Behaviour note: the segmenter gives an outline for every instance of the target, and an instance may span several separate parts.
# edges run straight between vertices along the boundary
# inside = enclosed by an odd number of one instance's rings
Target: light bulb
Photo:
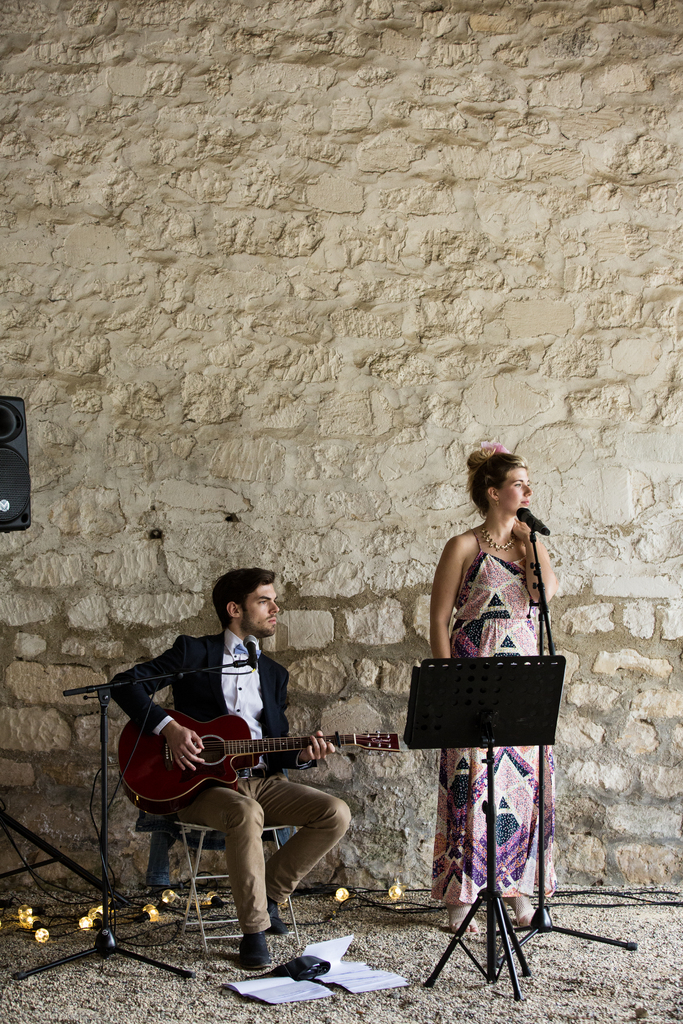
[[[171,904],[178,900],[178,896],[173,889],[165,889],[162,893],[162,901],[167,904]]]
[[[36,925],[41,924],[41,920],[38,915],[31,914],[25,917],[24,920],[26,927],[33,929],[35,929]]]
[[[93,926],[93,920],[87,915],[80,918],[78,923],[80,928],[84,930],[91,929]]]
[[[45,928],[38,928],[35,933],[35,938],[37,942],[42,943],[46,943],[49,938],[49,931]]]
[[[23,922],[24,918],[25,918],[33,913],[33,908],[28,905],[23,905],[18,908],[18,914],[19,920]]]
[[[150,921],[154,922],[159,920],[159,912],[156,906],[149,904],[143,907],[143,913],[146,913],[148,916]]]
[[[335,900],[341,903],[344,902],[350,898],[350,892],[345,888],[341,887],[336,890],[335,896]]]
[[[99,906],[91,908],[88,912],[88,917],[93,921],[97,916],[102,916],[103,912],[103,906],[99,904]]]
[[[388,894],[391,899],[395,901],[400,899],[406,890],[406,886],[399,880],[401,879],[397,877],[389,888],[388,890]]]

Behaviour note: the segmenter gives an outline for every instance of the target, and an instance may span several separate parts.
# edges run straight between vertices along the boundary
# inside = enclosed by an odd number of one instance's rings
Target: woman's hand
[[[528,525],[515,518],[512,525],[512,534],[515,539],[521,542],[526,546],[530,544],[531,529]]]

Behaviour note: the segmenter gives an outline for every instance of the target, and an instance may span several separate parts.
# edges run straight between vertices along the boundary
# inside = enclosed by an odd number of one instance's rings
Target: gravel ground
[[[271,1007],[250,1001],[221,988],[221,984],[249,976],[236,965],[237,939],[211,943],[209,957],[203,955],[197,935],[178,936],[176,915],[166,911],[159,924],[131,922],[130,914],[120,917],[116,933],[120,944],[196,972],[196,978],[185,980],[117,955],[105,961],[96,956],[20,981],[12,980],[13,971],[30,968],[90,947],[93,933],[76,931],[75,920],[94,903],[82,901],[66,909],[36,893],[21,892],[3,914],[0,935],[0,1019],[6,1024],[31,1024],[48,1020],[57,1024],[81,1024],[99,1020],[118,1024],[186,1021],[201,1024],[217,1021],[256,1024],[267,1021],[298,1024],[312,1018],[321,1024],[347,1024],[364,1020],[426,1024],[465,1019],[476,1024],[573,1021],[616,1022],[642,1019],[663,1024],[683,1021],[683,983],[680,976],[683,933],[683,894],[648,889],[646,899],[682,903],[668,906],[639,902],[644,890],[630,890],[632,898],[619,901],[600,891],[553,900],[552,912],[554,924],[638,942],[636,953],[555,933],[533,939],[524,949],[533,975],[520,981],[525,1000],[515,1003],[506,970],[495,985],[488,986],[461,950],[456,950],[431,991],[422,986],[448,944],[444,913],[429,912],[435,905],[425,894],[407,894],[416,913],[398,915],[381,894],[373,895],[375,907],[353,898],[329,921],[336,905],[329,896],[301,896],[295,903],[303,944],[348,934],[355,935],[346,958],[400,973],[410,981],[410,987],[356,995],[334,988],[328,1000]],[[30,902],[45,909],[44,918],[68,911],[64,925],[52,919],[50,941],[41,947],[17,922],[16,905]],[[274,963],[284,962],[302,951],[291,936],[269,939]],[[619,907],[576,907],[570,903],[620,903]],[[484,960],[482,939],[472,941],[472,949]],[[134,893],[131,898],[141,905],[144,894]]]

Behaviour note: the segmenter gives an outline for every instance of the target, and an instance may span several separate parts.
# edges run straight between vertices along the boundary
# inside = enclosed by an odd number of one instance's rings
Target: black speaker
[[[30,506],[30,479],[28,463],[28,449],[24,400],[19,398],[0,396],[0,532],[28,529],[31,521]]]

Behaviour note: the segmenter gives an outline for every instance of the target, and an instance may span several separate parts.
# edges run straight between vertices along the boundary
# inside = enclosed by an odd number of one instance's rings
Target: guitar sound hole
[[[200,752],[200,755],[206,763],[207,766],[219,764],[225,759],[226,755],[224,742],[221,737],[213,735],[202,736],[202,741],[204,745],[204,750]]]

